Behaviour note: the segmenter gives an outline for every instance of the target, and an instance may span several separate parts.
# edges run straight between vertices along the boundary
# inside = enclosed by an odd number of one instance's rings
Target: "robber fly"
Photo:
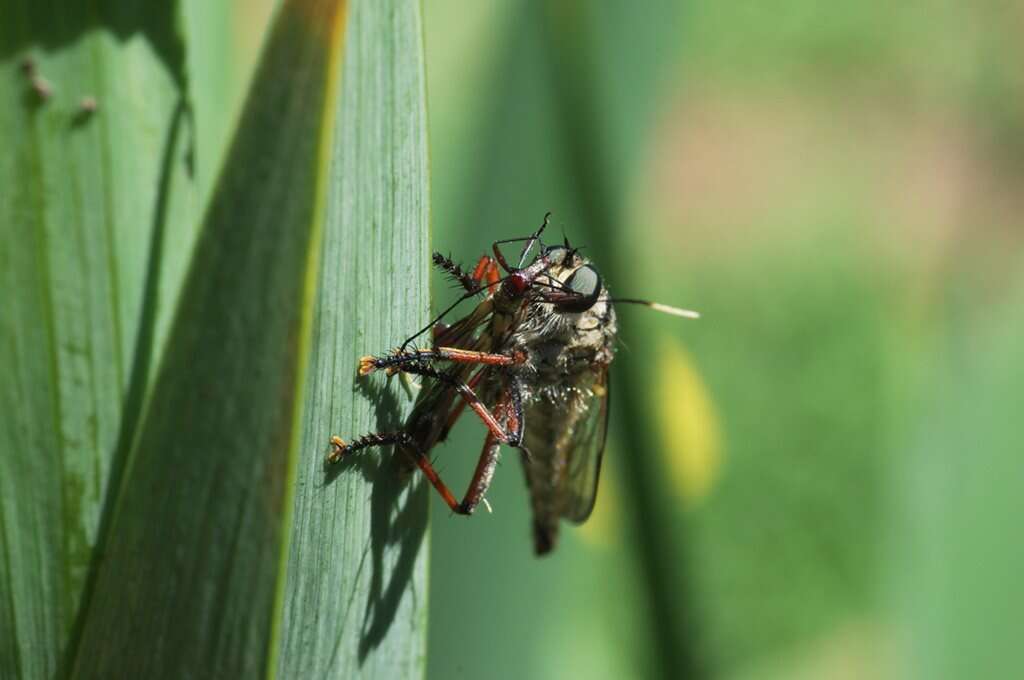
[[[554,549],[561,517],[581,524],[593,511],[606,436],[609,408],[608,368],[613,358],[617,326],[613,302],[638,303],[681,316],[696,317],[695,313],[644,301],[611,298],[596,268],[565,240],[561,245],[545,246],[541,239],[551,213],[531,236],[494,242],[493,257],[484,254],[471,274],[445,256],[434,253],[434,263],[466,290],[464,296],[391,354],[362,357],[359,372],[363,376],[378,370],[420,377],[423,387],[402,430],[370,434],[348,443],[335,436],[327,460],[329,464],[369,447],[393,445],[416,464],[453,512],[469,516],[483,502],[498,463],[502,444],[520,450],[532,503],[535,550],[540,556]],[[460,502],[442,481],[427,455],[444,438],[467,407],[485,424],[487,431],[482,452],[467,491]],[[480,299],[471,313],[448,326],[441,320],[461,302],[472,297]],[[517,265],[511,266],[500,246],[525,241]],[[433,342],[429,350],[411,347],[417,337],[432,331]]]

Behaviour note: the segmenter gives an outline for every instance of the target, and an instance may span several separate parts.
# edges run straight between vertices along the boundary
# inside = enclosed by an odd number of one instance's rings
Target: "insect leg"
[[[464,400],[460,400],[457,405],[453,408],[443,429],[438,440],[443,440],[447,439],[448,434],[465,409],[468,402]],[[476,372],[467,383],[469,387],[475,391],[476,388],[487,368],[485,367]]]
[[[471,388],[461,382],[456,388],[459,392],[463,399],[487,427],[491,434],[495,436],[501,443],[509,443],[509,437],[505,430],[494,416],[487,408]]]
[[[542,224],[537,231],[529,236],[500,240],[493,243],[492,248],[497,261],[505,271],[512,273],[522,267],[528,252],[539,239],[540,236],[548,225],[550,220],[551,212],[546,213]],[[518,266],[514,268],[509,265],[501,251],[499,246],[503,244],[518,242],[526,241],[527,243],[522,250]]]
[[[330,441],[332,449],[326,460],[330,464],[338,462],[344,457],[373,446],[382,446],[395,445],[413,458],[417,466],[453,512],[461,514],[469,514],[456,499],[454,495],[441,478],[425,454],[416,447],[410,436],[404,432],[373,433],[360,438],[350,443],[346,443],[339,437],[333,436]]]
[[[460,505],[460,510],[466,514],[472,514],[476,507],[482,500],[491,483],[495,470],[500,458],[500,443],[492,432],[488,432],[475,470],[466,493]]]
[[[432,378],[446,383],[456,390],[460,396],[501,443],[510,443],[510,438],[493,413],[483,403],[473,389],[467,384],[429,366],[422,364],[403,367],[403,371]]]
[[[509,445],[520,449],[529,458],[529,450],[522,446],[523,435],[525,430],[525,413],[523,405],[523,384],[517,375],[510,376],[509,387],[507,394],[508,412],[506,428],[509,432]]]
[[[470,387],[463,383],[457,383],[456,387],[463,399],[477,414],[488,428],[482,452],[466,493],[461,502],[457,501],[450,490],[441,479],[425,454],[416,447],[410,436],[405,432],[369,434],[348,444],[336,436],[331,438],[332,450],[327,459],[327,463],[335,463],[343,457],[373,446],[396,445],[413,457],[417,465],[454,513],[470,515],[483,499],[491,483],[500,455],[500,446],[504,443],[521,449],[524,424],[520,382],[513,377],[509,388],[495,410],[506,423],[504,429],[498,420],[482,403]],[[477,381],[483,373],[478,373],[472,380]],[[452,415],[462,413],[460,406]],[[523,449],[525,455],[530,455]]]
[[[469,486],[461,504],[462,509],[468,514],[472,513],[477,505],[482,501],[490,485],[500,457],[500,448],[501,442],[494,433],[489,431],[485,439],[484,446]],[[504,443],[521,449],[525,421],[523,413],[521,394],[522,385],[514,376],[510,382],[509,386],[495,410],[503,417],[508,437]],[[530,455],[523,449],[525,456]]]
[[[481,259],[474,273],[474,278],[479,273],[478,282],[486,279],[488,290],[493,293],[496,289],[500,281],[501,277],[500,270],[496,261],[488,256],[484,255]],[[482,271],[480,265],[484,265]]]
[[[387,369],[390,375],[399,370],[409,370],[409,366],[416,366],[428,361],[448,361],[486,365],[509,365],[525,363],[526,355],[519,351],[511,355],[482,352],[451,347],[438,347],[433,349],[426,349],[403,352],[399,351],[393,354],[379,357],[365,356],[359,360],[359,375],[366,375],[378,369]]]
[[[471,386],[429,366],[421,361],[412,361],[395,369],[445,382],[456,390],[466,405],[470,407],[493,434],[503,443],[510,443],[514,446],[518,446],[518,442],[512,440],[489,409],[482,402]],[[505,361],[511,358],[504,355],[486,355],[485,353],[471,352],[471,354],[493,357],[501,357],[503,365],[515,361]],[[361,360],[361,373],[365,374],[373,370],[372,364],[364,371],[362,367],[363,362],[373,359],[368,357]],[[478,356],[471,360],[481,364]],[[415,357],[417,353],[408,353]],[[423,350],[424,353],[432,350]]]
[[[493,264],[494,262],[493,258],[485,254],[478,261],[471,276],[471,279],[476,282],[478,289],[480,283],[484,280],[485,276]]]
[[[523,440],[525,429],[525,412],[523,404],[523,397],[524,387],[518,376],[512,375],[509,381],[509,386],[502,403],[507,403],[505,427],[508,434],[507,445],[518,449],[525,461],[529,461],[533,458],[528,448],[523,445]]]

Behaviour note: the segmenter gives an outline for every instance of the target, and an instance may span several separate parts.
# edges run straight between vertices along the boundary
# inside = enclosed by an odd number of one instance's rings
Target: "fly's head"
[[[595,265],[567,244],[544,248],[531,266],[543,262],[543,268],[532,280],[524,308],[511,339],[511,345],[524,351],[534,372],[532,376],[543,393],[564,391],[576,382],[611,362],[617,325],[614,310],[601,276]]]
[[[617,328],[613,305],[598,269],[565,239],[562,245],[544,245],[540,238],[548,222],[549,214],[539,229],[529,237],[496,242],[493,248],[495,260],[507,273],[491,301],[494,313],[491,330],[495,338],[503,338],[498,344],[509,341],[512,346],[523,350],[530,359],[529,364],[543,374],[545,366],[560,374],[572,373],[584,365],[605,366],[612,360],[614,340]],[[525,241],[517,266],[511,266],[498,245],[517,241]]]
[[[586,312],[595,306],[602,298],[608,298],[601,276],[593,264],[581,256],[578,250],[572,248],[566,239],[565,244],[546,248],[542,257],[547,261],[547,266],[537,284],[544,301],[551,304],[554,312],[564,314],[577,314]]]
[[[504,280],[500,289],[501,297],[510,302],[518,302],[526,299],[550,304],[555,312],[566,314],[577,314],[585,312],[595,306],[606,291],[599,273],[595,266],[583,257],[566,240],[563,245],[542,247],[541,251],[528,266],[511,269],[509,274]]]

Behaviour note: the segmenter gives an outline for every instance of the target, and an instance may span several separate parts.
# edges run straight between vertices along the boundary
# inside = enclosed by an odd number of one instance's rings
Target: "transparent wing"
[[[584,403],[568,440],[566,450],[566,475],[562,484],[562,515],[573,522],[582,523],[589,517],[594,507],[607,433],[610,387],[607,368],[600,372],[591,389],[591,394]]]
[[[489,323],[492,316],[492,301],[488,299],[477,305],[471,313],[457,321],[435,335],[433,343],[436,346],[447,346],[468,349],[475,349],[479,347],[483,338],[480,331]]]

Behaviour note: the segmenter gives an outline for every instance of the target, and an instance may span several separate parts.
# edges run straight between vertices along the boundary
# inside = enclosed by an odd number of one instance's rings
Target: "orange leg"
[[[327,459],[327,463],[335,463],[343,457],[373,446],[395,445],[412,457],[424,475],[454,513],[470,515],[483,499],[490,485],[500,457],[500,445],[508,441],[508,437],[489,429],[474,473],[462,501],[458,502],[449,488],[443,481],[425,454],[417,448],[409,436],[404,432],[368,435],[348,444],[335,435],[331,439],[331,451]],[[516,434],[517,439],[521,438],[521,420],[511,394],[508,391],[496,408],[496,412]],[[500,431],[501,427],[495,418],[495,424]]]
[[[525,362],[525,356],[521,351],[512,356],[464,350],[454,348],[438,348],[434,350],[417,350],[379,358],[371,357],[363,357],[360,362],[360,374],[365,375],[378,368],[386,368],[390,374],[399,370],[448,382],[458,392],[462,399],[477,415],[490,431],[504,443],[508,443],[508,436],[492,414],[482,402],[471,387],[465,383],[451,378],[425,364],[425,360],[450,360],[487,366],[516,364]]]
[[[493,293],[500,281],[500,270],[497,261],[493,258],[487,255],[483,255],[478,262],[472,273],[471,278],[479,284],[486,281],[488,290]]]
[[[483,499],[490,485],[500,458],[500,443],[490,431],[486,437],[475,471],[459,509],[466,514],[472,514],[476,507]]]
[[[470,514],[462,511],[460,505],[454,495],[440,477],[425,454],[416,449],[408,435],[402,431],[395,433],[386,433],[370,434],[355,441],[350,444],[343,441],[340,437],[332,436],[330,441],[331,445],[331,451],[326,459],[329,464],[333,464],[348,456],[370,447],[394,445],[412,457],[424,475],[449,507],[455,512],[462,514]]]
[[[480,258],[471,275],[471,278],[478,283],[482,282],[487,274],[488,269],[495,264],[494,259],[485,254]]]
[[[501,279],[499,265],[494,261],[492,259],[486,271],[485,276],[488,283],[488,289],[490,293],[494,293]]]
[[[508,443],[510,440],[509,436],[498,420],[482,402],[473,390],[467,385],[463,383],[459,383],[454,387],[459,393],[463,400],[476,414],[485,425],[493,436],[494,436],[502,443]]]
[[[446,439],[449,432],[463,412],[468,402],[461,399],[451,412],[439,438],[441,440]],[[480,369],[467,383],[471,389],[475,390],[484,373],[484,369]]]
[[[461,511],[467,514],[471,514],[484,497],[492,481],[500,456],[500,447],[502,443],[510,443],[508,439],[501,441],[492,430],[486,436],[480,456],[472,478],[460,506]],[[513,396],[513,390],[507,390],[494,410],[504,422],[506,430],[512,434],[517,443],[522,439],[522,421],[518,398]]]

